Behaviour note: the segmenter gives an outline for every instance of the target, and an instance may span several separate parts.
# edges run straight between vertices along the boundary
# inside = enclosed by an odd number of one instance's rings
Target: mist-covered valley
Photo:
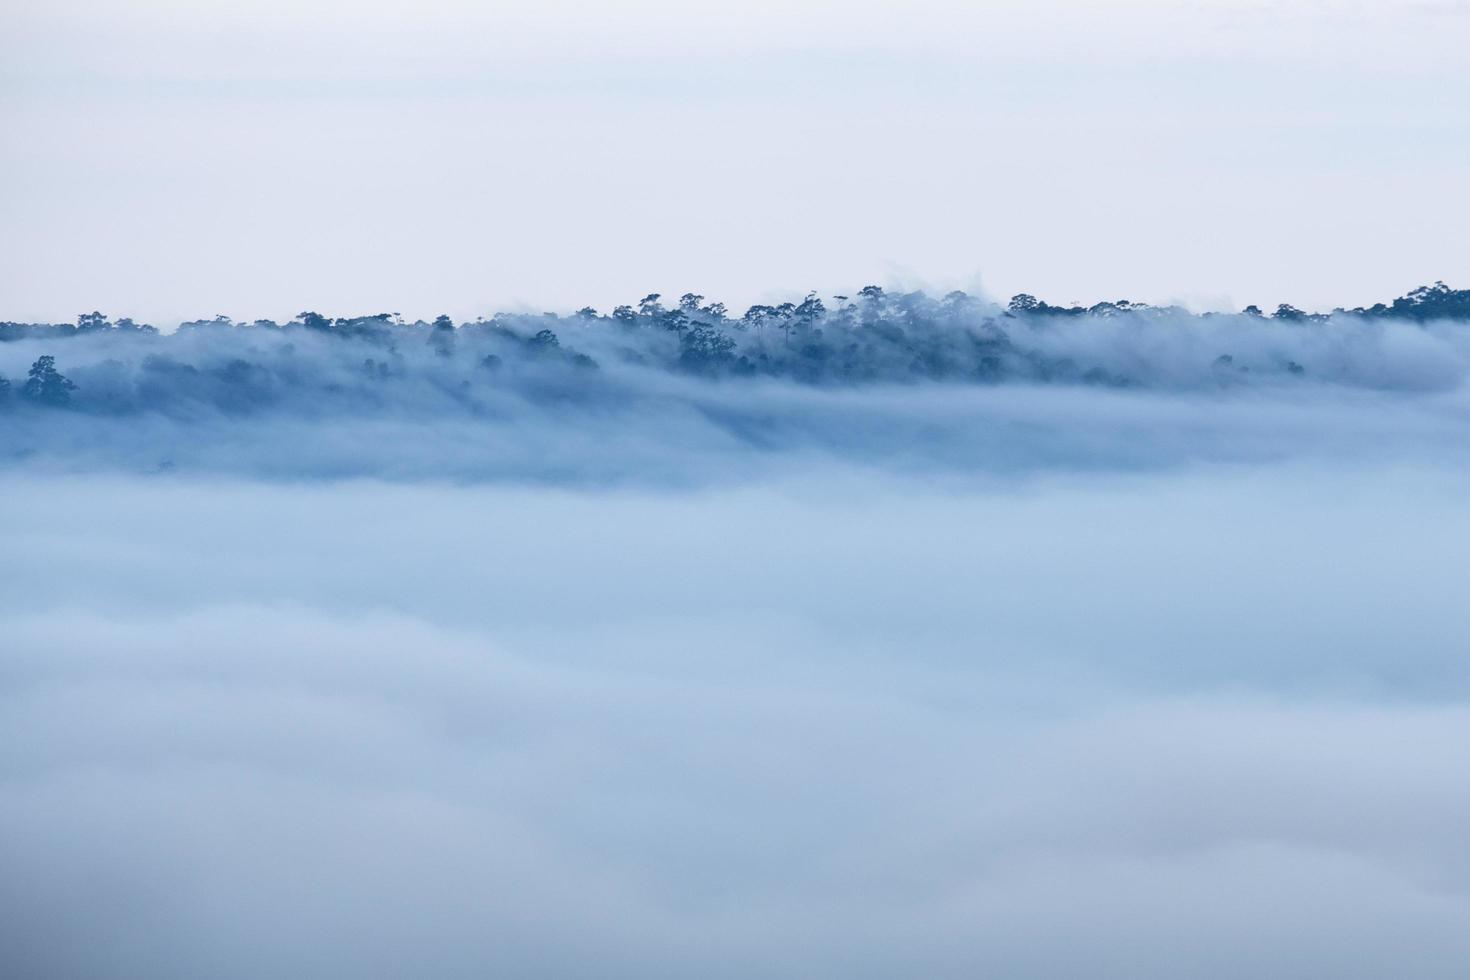
[[[1470,675],[1462,568],[1470,530],[1464,294],[1436,287],[1375,310],[1206,316],[1116,304],[1089,310],[869,293],[800,321],[795,310],[735,319],[705,303],[617,315],[506,315],[467,325],[366,318],[275,325],[208,322],[158,332],[98,317],[74,326],[7,325],[0,333],[0,372],[11,381],[0,417],[0,529],[7,572],[0,599],[0,953],[9,975],[31,978],[364,977],[1459,977],[1469,957]],[[715,332],[713,361],[688,357],[695,330]]]

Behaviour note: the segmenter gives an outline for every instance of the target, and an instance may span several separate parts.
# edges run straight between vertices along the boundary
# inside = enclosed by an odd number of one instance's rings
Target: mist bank
[[[691,293],[666,306],[657,295],[604,316],[589,308],[567,316],[508,314],[468,323],[400,321],[392,314],[337,319],[306,311],[290,324],[195,321],[169,333],[98,313],[82,315],[77,325],[0,325],[1,460],[9,467],[61,470],[188,471],[289,478],[356,476],[553,481],[704,480],[812,460],[990,475],[1062,467],[1127,468],[1362,452],[1462,455],[1470,352],[1470,294],[1438,284],[1371,308],[1312,315],[1288,308],[1220,315],[1122,302],[1063,308],[1021,295],[1004,307],[958,293],[939,298],[867,287],[856,296],[755,307],[739,318]]]
[[[20,570],[0,596],[0,960],[25,978],[370,977],[1181,977],[1459,977],[1470,954],[1470,865],[1466,856],[1470,612],[1461,584],[1470,474],[1336,464],[1040,479],[1027,487],[953,493],[913,480],[826,478],[693,492],[98,477],[0,477],[8,561]]]

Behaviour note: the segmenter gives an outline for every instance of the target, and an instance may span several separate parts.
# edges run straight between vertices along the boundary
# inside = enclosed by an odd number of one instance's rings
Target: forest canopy
[[[604,313],[588,307],[567,315],[503,313],[458,324],[447,316],[407,322],[395,312],[339,317],[306,310],[287,323],[224,317],[186,322],[170,333],[98,311],[81,314],[74,324],[0,323],[0,398],[10,405],[111,414],[145,411],[247,413],[275,408],[355,411],[412,401],[475,412],[478,391],[510,387],[531,398],[573,399],[608,390],[607,369],[692,377],[783,379],[819,387],[933,381],[991,384],[1010,382],[1176,388],[1311,380],[1368,387],[1444,387],[1465,348],[1456,331],[1434,337],[1447,347],[1437,359],[1401,337],[1404,326],[1423,331],[1470,320],[1470,292],[1437,283],[1374,306],[1312,314],[1284,304],[1268,315],[1253,305],[1236,314],[1202,313],[1123,300],[1060,307],[1023,293],[1003,306],[956,291],[940,297],[868,286],[853,294],[753,306],[738,315],[694,292],[669,300],[657,293]],[[1405,358],[1439,362],[1418,374],[1401,363]]]

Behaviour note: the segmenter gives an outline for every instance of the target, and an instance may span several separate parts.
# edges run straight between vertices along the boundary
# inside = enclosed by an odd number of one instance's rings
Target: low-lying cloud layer
[[[1467,527],[1464,469],[1334,465],[1108,477],[1061,477],[1022,489],[951,492],[882,479],[827,478],[694,492],[31,477],[5,479],[7,563],[20,570],[0,598],[7,650],[0,667],[0,946],[12,975],[31,977],[930,976],[1296,977],[1459,976],[1470,955],[1470,864],[1463,859],[1470,680],[1461,641],[1470,629],[1457,575]]]
[[[5,327],[0,369],[13,383],[0,418],[0,523],[8,575],[0,612],[0,974],[44,980],[231,978],[736,977],[1462,977],[1469,962],[1470,667],[1462,563],[1470,534],[1466,323],[1397,313],[1205,317],[1147,309],[1062,310],[867,296],[845,322],[780,310],[713,327],[658,309],[440,326],[369,320],[195,326],[167,336],[86,318],[82,329]]]

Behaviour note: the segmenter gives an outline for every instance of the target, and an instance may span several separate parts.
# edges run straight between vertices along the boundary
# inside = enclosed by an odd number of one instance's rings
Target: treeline
[[[1430,286],[1421,286],[1389,303],[1377,303],[1370,307],[1336,308],[1329,313],[1308,313],[1289,304],[1280,304],[1269,318],[1283,322],[1327,321],[1334,317],[1354,316],[1359,318],[1421,322],[1436,320],[1470,320],[1470,290],[1455,290],[1440,281]],[[1011,299],[1006,312],[1012,315],[1077,317],[1088,316],[1113,316],[1125,313],[1138,313],[1158,309],[1173,313],[1181,312],[1176,307],[1156,308],[1127,301],[1105,302],[1088,307],[1075,306],[1065,307],[1052,306],[1028,294],[1020,294]],[[1258,306],[1248,305],[1239,315],[1260,318],[1267,316]],[[1205,313],[1203,319],[1221,314]]]
[[[957,291],[941,297],[869,286],[853,294],[750,307],[740,316],[694,292],[669,301],[654,293],[604,314],[588,307],[571,314],[502,314],[458,324],[446,316],[407,323],[393,312],[342,318],[305,310],[288,323],[235,321],[227,317],[184,323],[173,333],[94,311],[69,324],[0,323],[0,374],[0,398],[5,404],[118,412],[153,409],[181,412],[199,406],[234,414],[288,404],[312,408],[414,405],[437,411],[448,405],[485,411],[484,393],[499,389],[550,402],[609,396],[608,370],[713,378],[773,378],[821,386],[930,381],[1062,383],[1182,387],[1307,378],[1346,384],[1413,386],[1420,363],[1381,345],[1383,328],[1470,321],[1470,292],[1437,283],[1370,307],[1311,314],[1284,304],[1269,315],[1252,306],[1236,314],[1204,313],[1119,300],[1087,306],[1055,306],[1023,293],[1002,306]],[[1374,343],[1381,358],[1404,361],[1391,370],[1374,372]]]

